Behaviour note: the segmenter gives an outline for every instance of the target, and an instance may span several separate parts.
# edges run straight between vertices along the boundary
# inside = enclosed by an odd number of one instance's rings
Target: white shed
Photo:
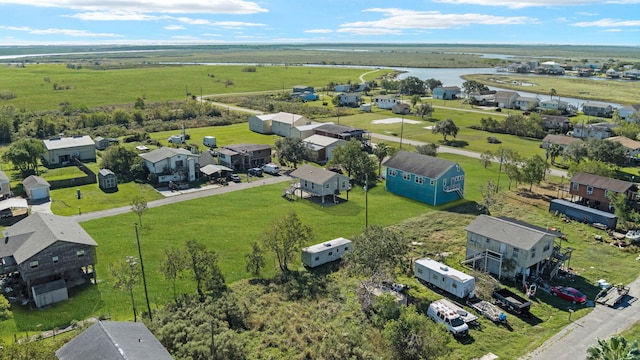
[[[67,300],[68,298],[68,293],[66,284],[64,279],[60,279],[55,281],[50,282],[39,285],[34,285],[32,288],[32,292],[33,298],[37,307],[39,308],[62,301]]]
[[[301,260],[304,265],[310,268],[316,267],[326,263],[340,259],[346,252],[353,250],[352,241],[341,237],[322,243],[313,245],[302,249],[302,253]]]
[[[35,175],[31,175],[22,181],[23,188],[27,196],[30,200],[35,200],[48,199],[50,195],[50,184],[46,180],[41,177]]]

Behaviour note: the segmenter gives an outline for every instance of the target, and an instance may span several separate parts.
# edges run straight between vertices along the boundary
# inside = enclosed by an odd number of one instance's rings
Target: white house
[[[290,173],[291,177],[299,180],[299,185],[295,188],[315,196],[320,197],[324,205],[326,196],[332,196],[333,203],[337,202],[336,197],[342,191],[349,191],[351,187],[349,177],[334,172],[310,165],[305,164]]]
[[[248,121],[250,130],[262,134],[275,134],[286,137],[291,135],[292,128],[296,126],[311,124],[311,121],[301,115],[284,112],[279,112],[279,113],[255,115],[251,116]]]
[[[388,95],[381,95],[374,97],[374,103],[377,108],[382,109],[390,109],[399,102],[399,100],[396,96]]]
[[[310,124],[296,126],[291,129],[291,133],[289,137],[300,139],[304,139],[314,134],[315,133],[315,129],[327,123],[312,123]],[[333,124],[331,121],[329,124]]]
[[[172,181],[195,181],[196,177],[196,164],[198,160],[198,155],[192,153],[185,149],[177,148],[162,147],[151,152],[139,154],[139,156],[143,158],[145,166],[149,169],[150,173],[154,174],[158,177],[158,182],[162,183]]]
[[[634,121],[638,122],[639,119],[640,121],[640,104],[634,104],[636,105],[631,105],[625,106],[617,110],[620,117],[628,121],[636,120]]]
[[[96,152],[95,143],[90,136],[74,136],[72,137],[55,137],[47,140],[43,140],[46,152],[43,156],[44,161],[49,165],[66,165],[70,164],[71,160],[75,158],[81,161],[96,161]]]
[[[584,139],[592,138],[599,139],[604,139],[610,137],[614,131],[612,129],[621,126],[617,124],[605,122],[590,124],[575,124],[573,131],[573,137]]]
[[[498,107],[502,108],[506,108],[510,109],[515,107],[516,100],[519,96],[518,92],[506,91],[497,91],[495,95],[495,101]]]
[[[335,148],[343,145],[347,143],[347,141],[340,139],[335,138],[316,134],[303,139],[303,143],[312,151],[315,162],[320,163],[324,163],[332,158],[332,153]]]

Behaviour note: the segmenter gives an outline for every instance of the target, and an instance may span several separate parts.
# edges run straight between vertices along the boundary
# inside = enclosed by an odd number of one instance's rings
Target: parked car
[[[260,177],[263,176],[263,171],[261,168],[257,167],[256,168],[252,168],[248,170],[248,174],[251,176],[256,176]]]
[[[234,173],[229,176],[229,180],[234,182],[236,183],[240,183],[241,181],[241,179],[238,174]]]
[[[551,288],[551,293],[553,296],[557,296],[563,299],[571,302],[575,304],[577,303],[581,304],[585,303],[587,299],[585,295],[577,289],[570,287],[559,286],[555,286]]]

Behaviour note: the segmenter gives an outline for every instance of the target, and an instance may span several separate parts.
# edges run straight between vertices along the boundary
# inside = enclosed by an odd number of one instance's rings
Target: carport
[[[217,178],[221,177],[223,172],[233,172],[233,169],[227,167],[222,165],[217,165],[209,164],[199,169],[201,170],[199,171],[209,177],[209,180],[212,180],[212,178]]]

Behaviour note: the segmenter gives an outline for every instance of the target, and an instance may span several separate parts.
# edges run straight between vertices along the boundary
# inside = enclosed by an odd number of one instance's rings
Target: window
[[[333,252],[329,252],[328,255],[331,256],[333,255]]]
[[[579,184],[577,183],[573,183],[572,185],[572,189],[576,191],[580,190],[579,189]]]
[[[403,180],[410,181],[411,179],[411,174],[408,174],[404,173],[403,176]]]
[[[325,186],[325,188],[329,189],[327,188],[329,188],[329,184],[328,182]]]
[[[185,166],[183,164],[183,160],[178,160],[175,162],[175,166],[177,167],[181,167]]]
[[[421,268],[417,268],[417,272],[421,274],[423,273],[421,272],[423,272]]]
[[[433,186],[435,185],[435,180],[433,179],[430,180],[430,185]]]
[[[394,169],[388,169],[388,175],[390,176],[394,176],[395,178],[396,174],[396,170]]]
[[[512,258],[518,258],[519,256],[519,249],[517,248],[513,248],[512,251]]]
[[[29,264],[31,268],[37,268],[39,264],[39,262],[37,261],[31,261]]]
[[[443,186],[446,186],[447,182],[447,179],[443,179]]]
[[[544,253],[545,252],[550,249],[550,243],[546,243],[543,249]]]
[[[59,259],[58,256],[53,256],[52,258],[52,262],[54,263],[58,263]]]
[[[315,261],[319,261],[319,256],[316,256],[315,259]]]
[[[85,255],[85,251],[83,250],[78,250],[76,253],[78,257],[83,257]]]
[[[415,182],[418,184],[422,184],[424,183],[424,179],[425,178],[421,177],[416,176],[415,178]]]
[[[457,284],[453,283],[452,282],[452,286],[454,289],[457,288]]]
[[[307,187],[308,185],[308,183],[306,179],[304,182],[304,187]]]
[[[593,194],[593,187],[591,186],[587,186],[586,193],[589,194]]]
[[[535,258],[536,253],[536,249],[535,247],[531,249],[531,258]]]
[[[348,245],[347,247],[345,247],[344,251],[348,251],[349,249]]]

